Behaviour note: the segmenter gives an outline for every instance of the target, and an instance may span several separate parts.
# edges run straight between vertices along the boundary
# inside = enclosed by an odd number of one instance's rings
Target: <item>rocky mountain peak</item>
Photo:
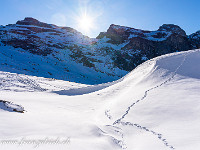
[[[191,37],[196,38],[200,38],[200,30],[190,35]]]
[[[122,43],[128,38],[129,34],[127,31],[129,31],[127,30],[131,28],[123,26],[112,24],[111,24],[107,31],[108,32],[101,32],[97,37],[97,39],[100,39],[106,36],[106,37],[111,39],[110,42],[114,44],[117,44]]]
[[[159,27],[158,31],[163,31],[172,32],[178,34],[182,36],[187,36],[185,31],[178,26],[179,25],[169,24],[163,24],[163,25]]]
[[[200,30],[188,36],[189,39],[193,47],[198,48],[200,48]]]
[[[123,35],[128,28],[128,27],[121,26],[119,25],[111,24],[107,31],[107,33],[112,34],[114,34]]]
[[[52,28],[55,26],[53,25],[41,22],[34,18],[30,17],[27,17],[23,20],[17,21],[17,23],[15,24],[22,25],[32,25],[41,27]]]

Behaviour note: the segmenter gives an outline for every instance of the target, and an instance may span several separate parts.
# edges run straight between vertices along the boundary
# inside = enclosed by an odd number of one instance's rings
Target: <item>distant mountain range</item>
[[[95,38],[90,38],[70,27],[59,27],[55,25],[41,22],[33,18],[28,17],[23,20],[19,21],[15,24],[11,24],[4,26],[0,26],[0,65],[1,71],[5,71],[45,77],[65,80],[75,82],[91,84],[97,84],[117,80],[145,61],[161,55],[174,52],[200,48],[200,30],[190,35],[186,35],[185,31],[176,25],[170,24],[165,24],[155,31],[148,31],[111,24],[107,32],[102,32]]]

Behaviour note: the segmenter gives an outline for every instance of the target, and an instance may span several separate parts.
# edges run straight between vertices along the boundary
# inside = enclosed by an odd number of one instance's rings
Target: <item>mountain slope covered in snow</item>
[[[0,141],[7,139],[13,139],[19,141],[24,138],[29,139],[57,138],[63,139],[69,137],[71,141],[67,144],[58,144],[54,145],[42,144],[37,147],[38,150],[45,150],[43,149],[56,150],[68,149],[75,150],[103,150],[107,149],[111,150],[124,149],[131,150],[135,149],[144,150],[150,149],[157,150],[199,150],[200,146],[200,128],[199,130],[200,122],[200,97],[199,93],[200,89],[200,62],[200,50],[193,50],[185,52],[173,53],[154,58],[145,62],[125,76],[117,81],[98,85],[90,85],[39,77],[30,76],[2,71],[0,73],[0,99],[11,102],[24,108],[25,113],[11,112],[0,108]],[[14,150],[19,149],[23,150],[34,149],[34,144],[24,144],[19,147],[19,142],[14,144],[0,144],[0,149]]]
[[[165,24],[155,31],[148,31],[111,24],[106,32],[101,32],[97,38],[90,38],[82,34],[73,28],[67,27],[61,27],[51,24],[41,22],[33,18],[28,17],[23,20],[15,22],[17,23],[4,26],[0,26],[0,67],[2,71],[6,71],[49,78],[53,78],[80,83],[89,84],[97,84],[109,82],[119,79],[145,61],[164,54],[198,48],[200,43],[199,32],[187,36],[184,30],[179,27],[179,26],[171,24]]]

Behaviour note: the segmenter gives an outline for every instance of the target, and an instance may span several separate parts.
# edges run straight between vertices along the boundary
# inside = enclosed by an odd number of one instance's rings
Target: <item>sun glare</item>
[[[89,32],[94,26],[92,17],[85,15],[83,16],[78,19],[79,24],[79,28],[85,32]]]

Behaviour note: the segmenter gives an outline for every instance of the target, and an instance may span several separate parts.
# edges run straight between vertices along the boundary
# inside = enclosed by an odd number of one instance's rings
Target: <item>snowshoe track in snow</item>
[[[169,145],[169,144],[165,138],[163,138],[163,135],[154,131],[149,129],[146,127],[144,127],[138,124],[134,123],[134,124],[130,122],[120,122],[124,127],[125,125],[128,126],[126,125],[130,126],[134,127],[134,126],[138,128],[147,132],[149,132],[156,136],[158,136],[156,137],[164,143],[164,145],[165,145],[171,149],[174,150],[172,149],[176,149],[171,145]]]
[[[183,64],[184,63],[186,59],[186,55],[188,55],[188,53],[187,53],[183,55],[185,56],[184,57],[180,64],[175,70],[172,74],[172,76],[162,83],[149,89],[145,91],[143,97],[130,105],[127,109],[125,113],[118,119],[115,122],[114,120],[113,126],[117,124],[122,124],[123,126],[127,125],[130,126],[134,126],[138,128],[147,132],[149,132],[156,136],[157,136],[157,138],[163,142],[165,146],[166,146],[173,150],[174,148],[175,150],[175,147],[169,144],[165,138],[163,138],[163,135],[147,128],[148,127],[144,127],[138,124],[129,122],[123,122],[122,120],[127,116],[129,112],[133,107],[134,106],[138,103],[144,100],[147,96],[149,92],[158,88],[162,86],[172,80],[175,76],[177,72]],[[105,113],[105,114],[108,118],[109,120],[110,118],[111,121],[112,117],[110,114],[110,110],[106,110]],[[123,149],[124,149],[128,148],[124,146]],[[123,138],[123,132],[122,134],[122,140]],[[112,126],[111,124],[110,126]],[[124,143],[123,145],[125,145]]]
[[[126,114],[127,116],[129,112],[133,106],[142,101],[147,97],[148,93],[149,92],[158,88],[162,86],[172,80],[176,74],[176,73],[181,66],[182,66],[185,61],[186,57],[187,54],[185,54],[183,59],[181,63],[176,69],[173,73],[173,75],[168,79],[159,85],[156,86],[149,89],[145,91],[143,97],[130,105],[127,109],[125,113],[121,116],[122,117],[118,119],[112,124],[114,125],[121,122],[121,120],[125,118]]]

